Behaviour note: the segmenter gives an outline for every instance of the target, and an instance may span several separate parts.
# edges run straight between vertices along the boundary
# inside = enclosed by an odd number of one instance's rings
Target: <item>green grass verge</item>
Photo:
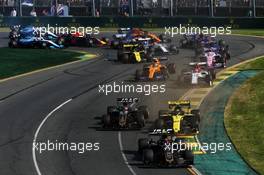
[[[264,122],[264,100],[264,72],[262,71],[261,73],[245,82],[232,96],[226,108],[225,120],[225,124],[227,131],[229,135],[236,147],[238,151],[247,162],[256,170],[261,174],[264,174]],[[264,57],[247,64],[239,67],[245,69],[264,69]]]
[[[249,69],[263,70],[264,68],[264,57],[262,57],[258,59],[245,64],[243,64],[237,68],[240,70],[251,70]]]
[[[264,36],[264,29],[244,29],[234,30],[236,29],[232,30],[232,34],[249,35],[252,36]]]
[[[0,61],[0,79],[1,79],[21,74],[25,73],[39,69],[48,67],[58,65],[69,62],[80,60],[81,59],[80,57],[84,54],[75,52],[62,50],[40,49],[16,49],[4,48],[0,48],[0,54],[1,52]]]

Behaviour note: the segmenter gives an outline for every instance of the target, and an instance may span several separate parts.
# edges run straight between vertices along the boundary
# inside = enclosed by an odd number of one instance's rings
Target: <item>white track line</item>
[[[39,132],[40,132],[40,130],[49,117],[55,112],[65,105],[71,101],[73,100],[71,99],[70,99],[66,101],[57,107],[48,114],[42,121],[38,127],[35,133],[32,145],[32,155],[35,168],[38,175],[42,175],[41,171],[40,170],[37,162],[36,153],[35,146]]]
[[[198,169],[197,169],[192,165],[191,164],[191,168],[196,174],[197,175],[202,175]]]
[[[132,175],[137,175],[135,171],[133,170],[132,166],[130,166],[124,153],[123,152],[122,138],[121,133],[119,130],[118,135],[118,139],[121,152],[123,159],[128,168]]]

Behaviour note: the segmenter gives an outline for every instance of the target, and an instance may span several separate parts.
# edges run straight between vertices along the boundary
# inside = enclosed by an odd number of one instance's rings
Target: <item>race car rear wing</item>
[[[117,102],[120,103],[130,103],[128,104],[134,103],[138,103],[139,102],[139,98],[117,98]]]
[[[130,28],[121,28],[117,30],[121,31],[130,31],[132,29]]]
[[[177,106],[176,105],[184,106],[188,106],[188,108],[191,104],[190,100],[179,100],[177,101],[168,101],[168,104],[171,106],[175,106],[173,105]]]
[[[188,64],[191,66],[196,66],[194,65],[204,66],[208,64],[205,62],[192,62]]]
[[[124,44],[123,46],[124,48],[135,47],[140,46],[137,44]]]

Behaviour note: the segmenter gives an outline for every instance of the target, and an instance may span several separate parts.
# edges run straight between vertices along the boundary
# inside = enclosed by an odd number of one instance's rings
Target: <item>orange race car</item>
[[[131,31],[131,35],[136,38],[141,37],[139,38],[143,37],[147,37],[152,39],[155,43],[159,43],[163,41],[156,35],[150,32],[142,30],[142,29],[137,28],[133,28]]]
[[[175,74],[176,70],[176,67],[174,63],[169,63],[166,65],[161,64],[159,60],[160,59],[154,58],[153,61],[153,63],[149,65],[148,64],[143,66],[143,70],[140,69],[136,71],[136,75],[135,79],[138,81],[153,81],[166,80],[168,77],[169,79],[169,74]]]

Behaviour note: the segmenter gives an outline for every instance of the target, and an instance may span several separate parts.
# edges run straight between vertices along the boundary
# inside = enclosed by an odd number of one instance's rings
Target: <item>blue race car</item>
[[[27,37],[14,39],[11,39],[9,43],[9,47],[12,48],[63,48],[64,46],[56,43],[51,40],[47,40],[42,37],[28,36]]]

